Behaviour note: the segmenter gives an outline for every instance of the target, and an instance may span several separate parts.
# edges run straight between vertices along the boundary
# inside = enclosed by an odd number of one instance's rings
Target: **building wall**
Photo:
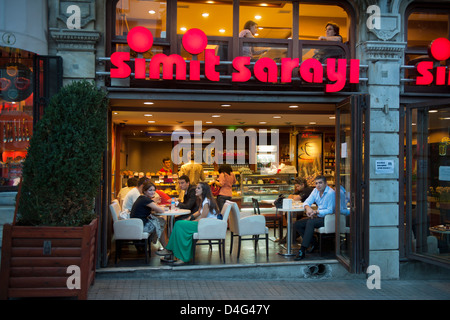
[[[404,41],[403,16],[405,9],[413,1],[409,0],[375,1],[363,0],[348,1],[357,11],[356,58],[361,60],[361,64],[369,66],[360,76],[370,79],[360,85],[360,92],[370,94],[370,178],[369,245],[369,258],[368,265],[378,265],[381,269],[381,276],[385,279],[399,278],[399,173],[399,137],[399,113],[401,88],[400,83],[400,67],[403,63],[404,50],[407,45]],[[95,58],[105,56],[105,32],[106,0],[88,1],[49,0],[49,53],[63,56],[65,82],[82,78],[97,80],[99,85],[103,85],[102,79],[95,78],[95,71],[104,71],[104,65],[95,62]],[[83,12],[80,31],[67,29],[67,14],[63,11],[70,4],[80,5]],[[369,16],[367,7],[376,3],[381,11],[381,20],[380,29],[369,27],[367,23]],[[377,175],[375,171],[375,160],[394,160],[395,170],[393,174]]]

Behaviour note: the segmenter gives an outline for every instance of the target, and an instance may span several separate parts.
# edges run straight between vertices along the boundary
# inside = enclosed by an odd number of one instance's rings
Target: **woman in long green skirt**
[[[178,260],[175,264],[181,264],[188,262],[192,259],[192,247],[193,243],[192,239],[192,235],[198,231],[198,221],[204,218],[217,218],[219,211],[216,202],[213,197],[210,188],[208,184],[204,182],[200,182],[195,189],[197,200],[199,203],[199,210],[192,215],[191,221],[184,220],[180,220],[176,222],[173,229],[168,243],[166,247],[167,249],[172,251],[174,255]]]

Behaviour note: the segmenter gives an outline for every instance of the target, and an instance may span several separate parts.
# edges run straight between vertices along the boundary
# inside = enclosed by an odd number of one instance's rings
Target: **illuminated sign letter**
[[[327,76],[330,81],[336,81],[332,84],[326,84],[325,92],[337,92],[343,89],[345,85],[346,79],[346,61],[345,59],[327,59]],[[337,72],[336,69],[336,60],[338,60]]]
[[[294,68],[298,68],[299,66],[299,59],[297,58],[293,59],[289,58],[282,58],[281,61],[281,82],[284,83],[290,83],[292,80],[292,72]]]
[[[310,58],[301,63],[299,71],[301,78],[307,82],[322,83],[323,79],[323,68],[321,64],[318,60],[311,58]]]
[[[186,63],[184,59],[179,55],[173,54],[169,56],[165,54],[160,53],[155,55],[150,62],[150,79],[160,79],[160,67],[162,64],[163,74],[163,79],[168,80],[173,80],[173,68],[175,65],[176,71],[176,80],[186,80]]]
[[[254,74],[257,79],[262,82],[277,82],[277,78],[278,70],[276,63],[272,59],[265,57],[260,59],[255,63],[254,70]]]
[[[251,79],[251,72],[246,66],[250,65],[250,57],[236,57],[232,62],[234,69],[239,72],[234,72],[232,75],[232,82],[245,82]]]
[[[116,68],[111,68],[110,73],[112,78],[125,78],[129,77],[131,73],[131,69],[129,65],[124,62],[130,60],[130,53],[128,52],[114,52],[111,56],[111,62],[113,66],[118,67]]]

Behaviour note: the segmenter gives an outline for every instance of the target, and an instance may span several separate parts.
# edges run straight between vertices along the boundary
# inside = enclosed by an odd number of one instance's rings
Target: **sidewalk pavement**
[[[224,301],[237,300],[275,300],[279,301],[292,300],[450,300],[450,280],[381,280],[379,289],[369,289],[365,279],[326,280],[297,280],[291,281],[279,280],[179,280],[133,278],[97,278],[89,291],[88,300],[197,300],[220,300]]]

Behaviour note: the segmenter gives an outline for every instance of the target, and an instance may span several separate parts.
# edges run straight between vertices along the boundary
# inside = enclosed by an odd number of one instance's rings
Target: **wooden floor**
[[[269,243],[269,257],[266,256],[265,240],[259,239],[256,252],[255,251],[254,241],[242,241],[240,257],[238,260],[237,255],[238,238],[234,237],[233,251],[230,256],[230,235],[229,230],[227,235],[225,253],[225,264],[232,264],[274,263],[294,261],[294,256],[283,256],[278,253],[286,253],[286,245],[275,241],[273,229],[269,229],[269,234],[270,238]],[[159,245],[152,244],[152,250],[151,257],[148,264],[145,264],[145,256],[137,251],[134,245],[123,246],[121,257],[116,265],[114,261],[115,253],[115,249],[113,245],[107,267],[134,267],[149,266],[153,267],[166,266],[167,264],[161,261],[161,257],[155,254],[158,249]],[[224,263],[220,258],[217,245],[213,245],[212,252],[208,245],[201,245],[196,248],[195,264],[204,266],[222,264]],[[332,239],[324,240],[321,257],[318,248],[315,252],[306,255],[305,260],[312,261],[317,261],[335,258]],[[295,240],[292,249],[293,254],[298,252],[299,246]],[[283,232],[286,233],[286,228]]]

